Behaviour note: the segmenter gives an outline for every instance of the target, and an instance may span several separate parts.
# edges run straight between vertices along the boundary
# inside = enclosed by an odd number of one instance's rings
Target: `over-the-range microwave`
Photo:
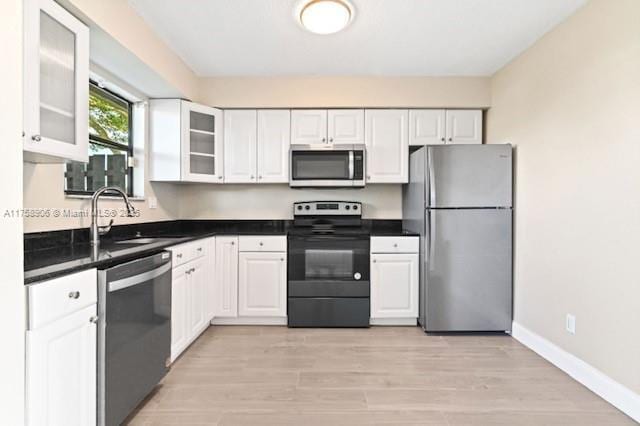
[[[365,151],[364,146],[358,145],[292,145],[290,151],[290,187],[365,187]]]

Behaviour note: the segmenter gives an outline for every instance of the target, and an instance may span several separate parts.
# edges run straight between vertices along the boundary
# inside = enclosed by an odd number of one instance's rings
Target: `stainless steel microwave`
[[[290,187],[365,187],[365,151],[364,146],[356,145],[292,145],[290,152]]]

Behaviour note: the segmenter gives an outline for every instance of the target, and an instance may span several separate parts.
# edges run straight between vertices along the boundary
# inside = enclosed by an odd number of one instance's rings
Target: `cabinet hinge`
[[[128,158],[128,162],[127,167],[132,168],[137,166],[137,160],[133,156],[129,156]]]

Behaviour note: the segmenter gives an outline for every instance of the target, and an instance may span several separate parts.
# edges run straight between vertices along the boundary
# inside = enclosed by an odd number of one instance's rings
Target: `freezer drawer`
[[[424,319],[420,322],[428,332],[457,331],[507,331],[511,329],[512,311],[512,209],[452,209],[452,210],[427,210],[427,231],[424,250],[424,282],[421,302],[426,304],[426,327]]]
[[[426,197],[427,205],[432,208],[512,207],[512,145],[459,145],[429,146],[427,154],[426,177]]]

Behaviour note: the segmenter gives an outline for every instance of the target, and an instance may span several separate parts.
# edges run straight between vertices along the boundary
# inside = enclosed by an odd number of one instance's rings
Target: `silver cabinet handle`
[[[441,139],[442,142],[445,142],[446,139],[443,137]]]
[[[32,140],[36,142],[40,142],[42,138],[41,139],[41,135],[37,134],[31,137]]]
[[[280,261],[284,261],[284,258],[280,258]]]
[[[329,141],[332,142],[335,140],[332,138],[330,138]]]
[[[231,245],[235,245],[235,242],[233,241],[232,240]]]
[[[260,243],[259,241],[259,245],[262,246],[265,244],[261,241]]]
[[[252,180],[256,177],[254,175],[250,175],[250,179]]]
[[[99,317],[97,316],[92,316],[91,318],[90,316],[89,322],[95,324],[98,322]]]
[[[449,137],[448,141],[451,142],[452,141],[452,137]]]
[[[198,248],[197,249],[198,252],[202,252],[202,247],[200,247]]]
[[[222,179],[223,177],[222,176],[218,176],[218,179]]]
[[[182,258],[182,253],[179,253],[175,256],[178,258]]]
[[[375,263],[377,262],[376,259],[373,259],[372,262]]]
[[[261,174],[260,176],[259,174],[258,179],[261,180],[262,178]]]
[[[326,142],[326,138],[322,138],[322,141],[323,143]]]
[[[397,242],[396,244],[395,242],[393,245],[394,248],[397,248],[398,246]]]
[[[80,296],[80,292],[78,291],[71,291],[70,293],[69,291],[68,297],[72,299],[78,299]]]

